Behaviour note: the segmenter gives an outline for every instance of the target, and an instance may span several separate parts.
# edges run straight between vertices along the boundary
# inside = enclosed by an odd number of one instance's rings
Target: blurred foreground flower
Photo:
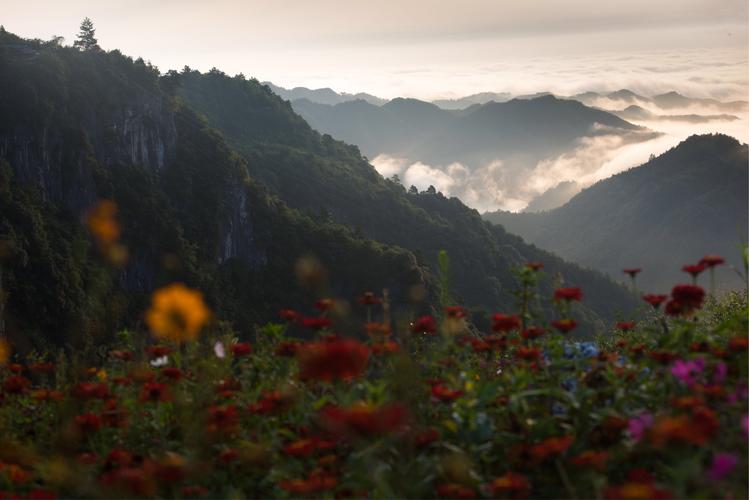
[[[338,340],[329,342],[318,342],[306,344],[300,347],[297,353],[299,364],[299,375],[302,380],[313,379],[328,381],[337,380],[349,380],[361,375],[367,367],[370,353],[368,348],[363,344],[355,340]]]
[[[11,347],[9,343],[4,339],[0,339],[0,366],[5,365],[10,360],[11,352]]]
[[[175,283],[155,291],[152,297],[152,306],[146,313],[146,322],[153,333],[157,338],[180,342],[195,340],[210,317],[210,312],[204,303],[202,294],[179,283]]]

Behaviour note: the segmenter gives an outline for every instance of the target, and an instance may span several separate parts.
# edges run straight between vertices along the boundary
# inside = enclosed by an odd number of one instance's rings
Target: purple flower
[[[643,437],[646,430],[652,426],[653,422],[653,415],[647,412],[643,412],[637,416],[629,419],[628,424],[628,431],[634,441],[639,442]]]
[[[721,452],[714,455],[713,461],[710,468],[707,473],[708,478],[712,481],[718,481],[730,473],[736,466],[738,462],[738,457],[734,454],[725,452]]]
[[[721,361],[720,363],[716,364],[714,368],[713,379],[713,384],[721,384],[725,380],[727,373],[727,365]]]
[[[682,360],[678,360],[674,362],[671,368],[671,373],[685,384],[690,386],[696,382],[696,376],[703,372],[705,362],[702,358],[696,358],[698,359],[688,361]]]

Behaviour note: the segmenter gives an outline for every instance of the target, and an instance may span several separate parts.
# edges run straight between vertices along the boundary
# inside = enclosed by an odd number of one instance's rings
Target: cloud
[[[660,155],[691,135],[721,132],[735,137],[744,142],[749,141],[749,112],[738,113],[741,119],[733,122],[690,123],[670,121],[657,121],[659,133],[645,128],[622,134],[599,126],[590,136],[579,139],[568,152],[532,164],[511,158],[496,159],[473,169],[462,163],[452,163],[444,166],[382,155],[378,156],[371,162],[379,172],[387,177],[398,174],[406,187],[414,185],[421,191],[432,185],[447,196],[456,196],[468,205],[480,211],[507,210],[511,211],[551,209],[564,203],[582,189],[622,171],[646,163],[651,155]],[[687,109],[670,109],[672,114],[686,114]]]

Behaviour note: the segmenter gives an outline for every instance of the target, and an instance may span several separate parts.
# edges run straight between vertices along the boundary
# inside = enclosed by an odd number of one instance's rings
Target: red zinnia
[[[573,436],[565,436],[561,437],[554,437],[546,439],[540,443],[534,445],[530,447],[529,452],[532,458],[537,461],[541,462],[552,456],[560,454],[564,452],[570,447],[574,440]]]
[[[625,332],[631,330],[635,327],[636,323],[633,321],[621,321],[616,323],[616,328],[617,328]]]
[[[414,333],[425,333],[432,334],[437,331],[437,325],[435,319],[431,316],[426,315],[418,318],[411,326],[411,331]]]
[[[279,311],[279,317],[289,322],[294,322],[298,320],[300,316],[296,311],[289,309],[283,309]]]
[[[292,357],[296,356],[297,352],[302,344],[297,341],[282,341],[276,346],[275,353],[277,356],[286,357]]]
[[[719,255],[714,254],[710,254],[703,257],[699,262],[699,264],[707,267],[712,268],[719,265],[723,265],[726,261]]]
[[[466,317],[466,312],[464,308],[460,306],[449,306],[444,309],[448,317],[454,319],[460,319]]]
[[[540,337],[547,332],[543,327],[533,326],[526,329],[521,332],[521,336],[525,339],[535,339]]]
[[[217,431],[228,432],[233,430],[238,426],[239,420],[239,411],[235,405],[228,405],[224,406],[212,406],[208,409],[209,413],[207,425],[210,432],[219,432]]]
[[[432,386],[431,393],[434,398],[440,401],[445,402],[451,402],[463,395],[463,391],[450,389],[442,384],[436,384]]]
[[[498,313],[493,315],[492,320],[492,330],[496,332],[508,332],[517,329],[521,328],[521,322],[519,317],[515,315],[509,315]]]
[[[554,300],[558,301],[562,300],[569,301],[582,301],[582,290],[578,287],[569,287],[567,288],[559,288],[555,290],[554,295]]]
[[[315,301],[315,308],[322,312],[332,310],[335,304],[334,300],[329,298],[325,298]]]
[[[643,300],[652,306],[657,310],[661,304],[667,300],[668,296],[666,295],[651,294],[647,294],[642,296]]]
[[[406,408],[400,404],[383,405],[379,407],[361,403],[348,408],[343,408],[335,406],[329,406],[322,410],[320,414],[322,424],[329,430],[335,434],[342,435],[352,435],[371,436],[399,431],[403,429],[407,423],[408,417]]]
[[[89,382],[82,382],[73,388],[73,394],[76,398],[85,399],[108,399],[110,396],[110,392],[106,383],[101,382],[97,383]]]
[[[512,472],[509,472],[504,475],[496,479],[489,485],[493,496],[498,497],[508,496],[511,498],[524,498],[528,496],[531,486],[529,480],[523,475]]]
[[[640,268],[626,268],[621,271],[626,274],[633,278],[638,274],[643,270]]]
[[[4,391],[10,394],[19,394],[24,392],[28,386],[30,382],[29,380],[22,376],[14,375],[16,376],[11,376],[5,379],[3,386]]]
[[[707,268],[704,264],[700,263],[700,264],[688,265],[682,266],[682,271],[690,274],[694,279]]]
[[[694,285],[677,285],[672,290],[671,295],[674,300],[690,308],[697,308],[701,307],[705,293],[702,287]]]
[[[150,359],[160,358],[169,354],[172,352],[172,349],[166,346],[150,346],[146,348],[146,353],[149,355]]]
[[[537,271],[541,269],[543,269],[544,265],[542,262],[529,262],[525,264],[525,267],[533,271]]]
[[[577,325],[576,321],[572,319],[561,319],[559,320],[555,320],[551,322],[552,326],[558,330],[562,333],[567,333],[573,330]]]
[[[301,322],[302,326],[314,330],[320,330],[329,328],[333,324],[329,318],[321,317],[304,317]]]
[[[159,402],[170,401],[170,396],[168,391],[168,387],[164,384],[156,382],[147,382],[143,384],[140,399],[143,402],[148,401]]]
[[[375,296],[373,292],[365,292],[362,296],[358,298],[358,303],[364,305],[378,305],[382,303],[381,299]]]
[[[313,379],[328,381],[337,379],[350,380],[361,375],[367,367],[370,351],[365,345],[355,340],[333,340],[335,341],[309,343],[302,346],[297,353],[300,371],[299,375],[302,380]]]
[[[236,343],[231,345],[230,349],[234,357],[240,357],[249,356],[252,352],[252,348],[251,344],[247,343]]]
[[[92,413],[84,413],[75,417],[75,424],[82,432],[87,433],[98,431],[101,426],[101,419],[96,415]]]

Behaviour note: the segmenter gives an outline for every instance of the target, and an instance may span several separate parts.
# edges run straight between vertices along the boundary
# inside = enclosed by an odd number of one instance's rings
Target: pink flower
[[[653,415],[647,412],[643,412],[637,416],[629,419],[628,424],[628,431],[634,441],[639,442],[643,437],[646,430],[652,426],[654,420]]]
[[[725,452],[714,454],[712,465],[706,474],[711,481],[717,481],[729,474],[736,466],[738,462],[738,457],[734,454]]]
[[[682,360],[678,360],[674,362],[670,370],[672,374],[678,378],[685,384],[690,386],[696,382],[696,376],[702,372],[704,368],[704,361],[701,357],[696,359],[688,361]]]

